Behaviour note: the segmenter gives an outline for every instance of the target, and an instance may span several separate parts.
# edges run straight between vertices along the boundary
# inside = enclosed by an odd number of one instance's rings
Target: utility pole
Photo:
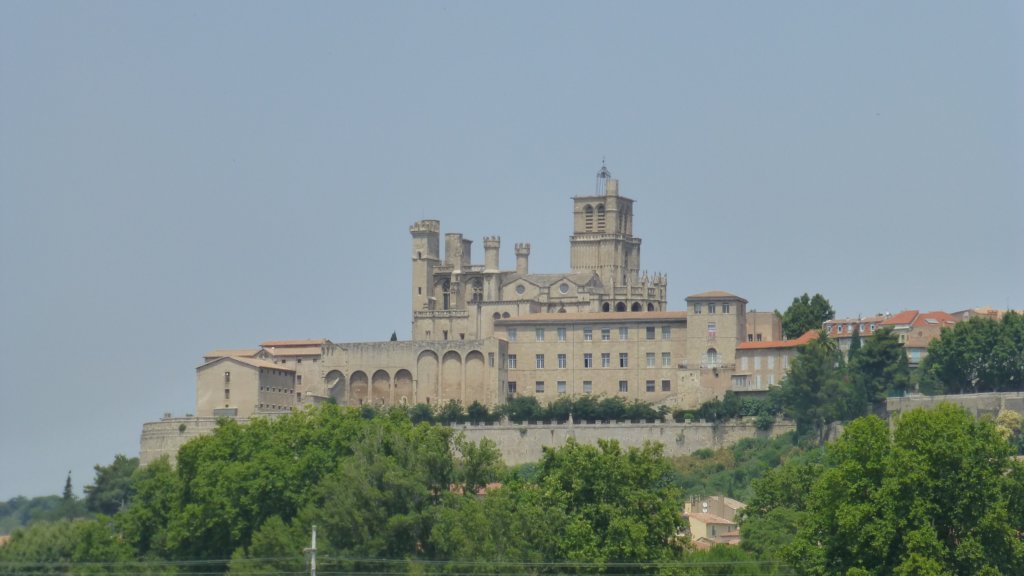
[[[312,532],[311,547],[304,549],[304,552],[310,554],[310,576],[316,576],[316,525],[312,525]]]

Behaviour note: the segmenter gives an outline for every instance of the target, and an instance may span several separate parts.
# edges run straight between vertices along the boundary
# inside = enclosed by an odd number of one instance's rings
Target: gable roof
[[[287,346],[283,347],[270,347],[265,349],[269,354],[276,357],[291,356],[318,356],[322,354],[322,348],[318,346],[301,347],[297,346]]]
[[[506,286],[517,281],[523,281],[542,288],[547,288],[563,280],[566,280],[576,285],[581,286],[587,285],[593,278],[597,274],[593,272],[587,273],[568,273],[546,274],[523,274],[513,273],[505,277],[502,286]]]
[[[882,325],[886,326],[907,324],[911,324],[918,315],[918,310],[907,310],[899,313],[882,322]]]
[[[294,373],[295,370],[270,362],[256,358],[229,356],[215,359],[205,363],[196,369],[199,370],[206,368],[218,363],[226,361],[231,361],[250,366],[250,367],[271,369]]]

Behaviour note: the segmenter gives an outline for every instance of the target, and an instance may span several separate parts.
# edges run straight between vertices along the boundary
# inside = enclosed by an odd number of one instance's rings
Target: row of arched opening
[[[414,370],[404,368],[392,371],[380,369],[374,371],[356,370],[347,375],[340,370],[330,370],[325,377],[325,384],[329,393],[339,404],[350,405],[370,404],[377,405],[392,405],[404,403],[431,403],[455,400],[468,404],[474,400],[486,401],[486,373],[483,352],[474,350],[462,355],[456,351],[448,351],[441,355],[432,350],[425,350],[418,355]]]
[[[644,305],[638,301],[629,306],[629,311],[634,312],[639,312],[644,311]],[[619,302],[614,305],[614,311],[619,312],[627,312],[627,304],[624,302]],[[602,312],[608,312],[612,311],[612,304],[606,301],[602,306]],[[646,306],[646,311],[655,311],[656,309],[654,303],[650,302]]]

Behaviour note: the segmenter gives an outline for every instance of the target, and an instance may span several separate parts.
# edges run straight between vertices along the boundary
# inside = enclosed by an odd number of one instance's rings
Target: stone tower
[[[434,270],[440,263],[439,243],[440,237],[440,222],[436,220],[422,220],[413,224],[410,228],[412,239],[412,308],[413,312],[434,309],[434,302],[432,298],[432,293]]]
[[[606,297],[603,310],[664,310],[666,305],[667,280],[662,274],[640,276],[640,255],[641,239],[633,236],[633,200],[619,195],[619,184],[603,164],[596,176],[595,195],[574,197],[574,219],[573,234],[570,241],[570,266],[573,273],[596,272],[604,285]]]

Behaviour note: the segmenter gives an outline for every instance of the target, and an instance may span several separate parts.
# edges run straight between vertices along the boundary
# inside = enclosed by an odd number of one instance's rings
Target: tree
[[[866,405],[877,403],[883,400],[887,391],[901,396],[906,392],[910,381],[910,371],[906,353],[897,336],[889,326],[874,333],[852,360],[849,367],[853,386],[860,400]]]
[[[828,447],[829,468],[815,481],[807,498],[808,514],[796,538],[784,548],[783,556],[803,574],[1020,574],[1024,569],[1024,545],[1017,536],[1024,527],[1024,517],[1013,513],[1014,498],[1021,493],[1019,464],[1011,461],[1009,447],[990,421],[976,421],[962,409],[946,403],[932,410],[916,410],[900,415],[892,431],[884,421],[870,416],[852,422],[838,441]]]
[[[862,346],[862,340],[861,338],[859,324],[855,324],[853,330],[847,356],[847,361],[852,362],[854,358],[860,350]]]
[[[802,296],[794,298],[792,303],[781,316],[782,327],[784,336],[788,339],[796,338],[813,329],[817,330],[822,328],[823,322],[834,318],[835,313],[829,302],[820,294],[815,294],[812,298],[806,292]]]
[[[863,413],[863,409],[852,396],[850,388],[847,383],[847,374],[842,354],[831,339],[822,331],[817,338],[802,346],[791,364],[789,372],[780,385],[779,397],[785,413],[796,421],[798,435],[814,434],[820,444],[827,440],[826,425],[841,419],[852,413],[858,414]]]
[[[467,495],[475,494],[489,483],[497,481],[504,469],[501,454],[494,441],[487,438],[482,438],[478,444],[467,440],[461,435],[455,439],[454,444],[457,455],[455,463],[455,476],[462,486],[463,493]]]
[[[110,465],[102,466],[98,464],[94,466],[95,474],[94,484],[85,486],[84,491],[86,495],[85,502],[88,511],[109,515],[113,515],[125,506],[132,495],[131,478],[138,466],[139,462],[138,458],[128,458],[124,455],[118,453]]]
[[[397,332],[395,331],[394,330],[391,336],[389,340],[393,342],[398,341]]]
[[[597,446],[577,444],[571,437],[562,448],[546,449],[537,482],[542,488],[549,509],[557,509],[568,518],[566,532],[559,541],[562,557],[567,560],[584,560],[597,563],[650,562],[671,558],[676,551],[666,544],[674,538],[681,526],[682,493],[669,482],[671,468],[662,455],[660,445],[648,444],[640,449],[632,448],[624,452],[616,441],[599,440]]]
[[[1020,390],[1024,389],[1024,316],[1010,311],[998,321],[986,318],[974,317],[967,321],[958,323],[951,329],[943,329],[940,337],[929,344],[928,354],[922,365],[927,385],[948,393],[965,393]]]

